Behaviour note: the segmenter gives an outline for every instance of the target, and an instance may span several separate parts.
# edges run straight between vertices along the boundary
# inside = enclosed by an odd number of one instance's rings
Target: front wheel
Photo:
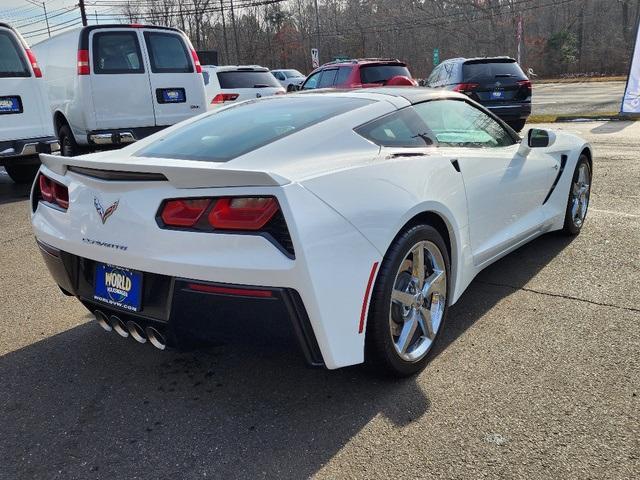
[[[563,231],[569,235],[575,235],[579,234],[586,218],[590,197],[592,175],[590,165],[587,156],[582,154],[579,159],[573,174],[566,211]]]
[[[429,225],[417,225],[400,234],[390,248],[382,263],[371,299],[368,320],[366,344],[366,361],[394,376],[402,377],[414,374],[422,370],[428,362],[428,356],[444,326],[447,310],[450,265],[448,252],[442,237],[437,230]]]
[[[10,178],[17,184],[27,184],[33,182],[36,175],[40,166],[40,163],[35,164],[20,164],[6,165],[5,169]]]

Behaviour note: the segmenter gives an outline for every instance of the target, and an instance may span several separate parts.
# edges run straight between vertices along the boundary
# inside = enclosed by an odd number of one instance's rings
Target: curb
[[[603,114],[568,115],[532,115],[528,118],[527,123],[554,123],[577,122],[608,121],[640,121],[640,114],[609,114],[605,113]]]

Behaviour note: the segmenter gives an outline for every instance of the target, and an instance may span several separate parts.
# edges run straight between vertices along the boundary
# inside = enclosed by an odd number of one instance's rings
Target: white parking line
[[[607,210],[591,209],[589,211],[597,213],[601,213],[606,214],[615,215],[634,218],[640,218],[640,215],[633,214],[621,212]]]

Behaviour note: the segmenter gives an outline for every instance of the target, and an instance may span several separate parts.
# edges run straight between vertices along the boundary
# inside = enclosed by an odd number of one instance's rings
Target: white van
[[[19,34],[11,26],[0,22],[0,165],[4,167],[11,178],[18,183],[26,183],[32,181],[39,166],[38,153],[51,153],[59,150],[46,100],[42,75],[35,57]]]
[[[274,95],[286,94],[285,90],[267,68],[256,65],[238,66],[231,65],[227,66],[214,66],[204,65],[203,70],[203,75],[208,105],[208,109],[215,109],[229,102],[234,102]]]
[[[34,46],[34,50],[41,60],[56,132],[60,141],[63,155],[70,156],[103,146],[118,146],[136,141],[166,127],[206,111],[205,91],[198,57],[189,40],[183,32],[174,28],[136,25],[91,25],[60,34]]]

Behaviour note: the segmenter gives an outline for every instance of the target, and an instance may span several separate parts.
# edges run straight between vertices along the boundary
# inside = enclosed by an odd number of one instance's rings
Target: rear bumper
[[[159,131],[168,127],[166,126],[156,126],[152,127],[142,127],[115,129],[98,130],[90,131],[87,136],[90,145],[98,146],[111,145],[126,145],[142,139]]]
[[[260,338],[292,340],[299,346],[308,364],[315,366],[324,366],[324,361],[303,302],[297,291],[290,288],[236,285],[206,282],[143,272],[142,310],[135,313],[97,301],[93,298],[95,261],[73,255],[37,240],[37,242],[44,260],[52,276],[64,293],[77,297],[87,309],[93,312],[99,311],[108,318],[115,316],[125,323],[133,321],[143,328],[153,327],[163,335],[170,346],[181,347],[198,342],[233,342],[247,336],[256,335]]]
[[[503,120],[516,120],[521,119],[525,120],[531,115],[531,103],[520,103],[522,104],[499,105],[485,105],[486,108]]]
[[[59,143],[56,137],[51,136],[49,137],[41,137],[7,141],[0,141],[0,164],[5,159],[12,158],[34,156],[40,153],[45,153],[49,154],[59,152],[60,148]]]

